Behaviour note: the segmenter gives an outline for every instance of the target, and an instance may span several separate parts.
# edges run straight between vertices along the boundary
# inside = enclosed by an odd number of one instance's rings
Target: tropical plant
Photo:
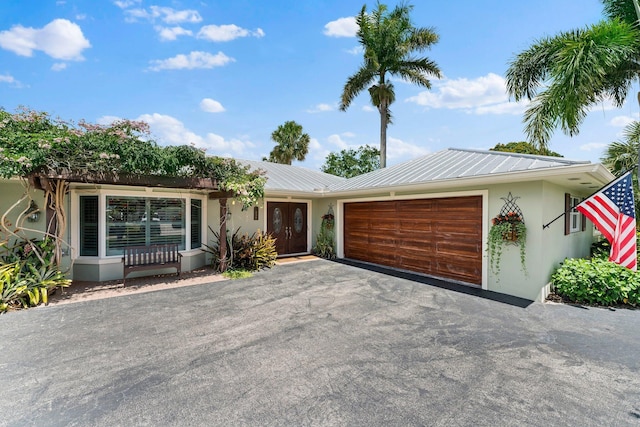
[[[612,173],[618,177],[631,170],[634,177],[633,182],[636,217],[640,217],[640,201],[637,176],[638,156],[638,152],[640,149],[640,122],[634,121],[625,127],[622,139],[608,144],[601,159],[603,165],[607,167]]]
[[[631,82],[640,76],[640,32],[637,25],[640,12],[633,7],[637,0],[602,0],[607,19],[591,26],[561,33],[557,35],[540,39],[511,62],[506,77],[508,92],[518,101],[525,98],[532,101],[524,115],[526,134],[540,148],[546,148],[554,129],[560,127],[567,135],[575,135],[590,109],[596,104],[611,99],[616,106],[621,107],[630,89]]]
[[[505,144],[499,143],[495,147],[488,149],[491,151],[505,152],[527,154],[548,156],[559,157],[563,157],[562,155],[556,152],[543,148],[542,149],[538,148],[533,144],[529,142],[523,141],[517,142],[510,142]]]
[[[425,57],[413,57],[414,53],[425,51],[438,41],[439,36],[432,28],[414,27],[410,16],[413,6],[407,3],[400,3],[390,12],[385,4],[378,2],[372,12],[368,14],[365,4],[355,19],[358,26],[357,37],[363,49],[364,62],[356,72],[348,78],[341,95],[340,110],[345,111],[364,89],[368,89],[372,104],[378,109],[380,116],[380,167],[386,167],[387,147],[386,148],[387,127],[391,120],[390,106],[395,100],[395,92],[393,84],[387,79],[387,75],[394,76],[426,88],[432,87],[428,77],[441,78],[441,71],[435,62]]]
[[[271,138],[277,144],[270,153],[268,158],[263,159],[270,162],[291,165],[293,160],[303,161],[308,153],[310,138],[308,134],[303,132],[303,127],[294,121],[287,121],[281,125],[272,133]]]
[[[55,245],[52,238],[41,241],[23,241],[10,248],[3,246],[0,261],[0,313],[12,308],[36,306],[42,303],[48,303],[48,294],[55,288],[68,286],[70,282],[55,264]]]
[[[380,168],[380,151],[375,147],[367,145],[361,146],[357,149],[344,149],[337,153],[332,152],[326,157],[325,162],[320,168],[323,172],[342,177],[349,178],[373,171]]]
[[[331,207],[329,212],[322,216],[321,228],[320,231],[316,237],[316,244],[313,248],[313,253],[320,257],[328,259],[333,259],[336,257],[334,233],[335,223],[335,219]]]
[[[638,151],[640,147],[640,122],[634,121],[625,127],[622,140],[612,142],[608,144],[601,159],[602,163],[616,176],[620,176],[627,171],[638,165]]]
[[[489,231],[487,242],[487,251],[490,257],[490,264],[492,271],[498,275],[500,271],[500,263],[502,254],[505,246],[509,244],[516,244],[519,248],[521,267],[526,274],[526,254],[525,250],[527,230],[523,220],[522,216],[515,212],[511,211],[507,213],[498,215],[492,219],[492,225]]]
[[[551,280],[554,291],[559,295],[572,302],[603,305],[608,306],[621,304],[640,305],[640,273],[601,258],[594,258],[590,259],[566,259],[552,276]]]
[[[210,227],[209,228],[215,238],[210,245],[204,244],[205,252],[211,254],[212,258],[211,262],[214,269],[221,271],[223,265],[233,270],[243,269],[253,271],[272,267],[275,263],[278,256],[275,245],[275,240],[271,235],[264,233],[259,230],[251,235],[245,234],[240,234],[240,227],[233,234],[227,234],[226,254],[226,258],[221,258],[220,241],[220,235]]]

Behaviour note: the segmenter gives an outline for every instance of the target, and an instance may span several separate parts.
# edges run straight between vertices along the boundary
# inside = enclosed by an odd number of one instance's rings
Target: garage
[[[457,280],[480,286],[482,282],[482,196],[459,197],[344,203],[344,257],[352,259]]]

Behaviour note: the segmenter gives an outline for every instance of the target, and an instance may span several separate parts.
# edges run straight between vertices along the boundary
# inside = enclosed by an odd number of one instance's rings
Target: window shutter
[[[80,201],[80,256],[98,256],[98,196],[81,196]]]
[[[569,193],[565,193],[565,204],[564,225],[564,235],[568,235],[570,234],[571,224],[571,213],[570,215],[571,209],[571,196]]]
[[[202,245],[201,239],[202,233],[202,201],[198,199],[191,199],[191,249],[200,248]]]

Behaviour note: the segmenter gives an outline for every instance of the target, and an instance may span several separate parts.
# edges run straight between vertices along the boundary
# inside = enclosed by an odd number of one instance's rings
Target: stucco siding
[[[542,231],[543,238],[542,245],[543,256],[545,261],[547,280],[548,281],[551,275],[565,258],[581,258],[588,257],[590,253],[590,246],[593,241],[593,225],[590,221],[585,219],[586,223],[585,231],[580,231],[572,233],[568,235],[564,235],[564,217],[561,217],[552,224],[546,229]],[[545,224],[549,222],[565,211],[565,193],[569,193],[575,196],[583,197],[589,194],[577,194],[556,185],[549,183],[545,183],[542,201],[543,209],[543,219]]]
[[[546,282],[545,274],[546,268],[541,268],[543,261],[541,246],[542,236],[540,232],[542,228],[542,207],[540,202],[543,185],[541,181],[535,182],[517,183],[506,185],[489,186],[489,220],[488,227],[491,228],[491,219],[498,215],[505,202],[502,198],[506,198],[511,192],[522,212],[527,229],[527,239],[525,249],[525,258],[526,272],[522,269],[519,246],[505,245],[500,261],[498,274],[489,267],[489,290],[505,293],[533,300],[537,295]]]

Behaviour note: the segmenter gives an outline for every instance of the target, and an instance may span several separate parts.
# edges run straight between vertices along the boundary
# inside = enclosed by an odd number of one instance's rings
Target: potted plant
[[[497,274],[500,270],[499,265],[502,253],[505,245],[512,244],[519,246],[521,265],[523,270],[526,274],[525,256],[526,234],[526,227],[522,215],[514,211],[510,211],[498,215],[492,219],[492,225],[489,232],[487,250],[491,258],[491,269]]]

